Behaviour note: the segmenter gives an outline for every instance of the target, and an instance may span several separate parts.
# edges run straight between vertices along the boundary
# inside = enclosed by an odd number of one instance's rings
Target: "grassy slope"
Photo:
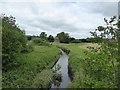
[[[105,55],[101,55],[97,56],[99,55],[94,51],[90,49],[86,48],[90,46],[91,46],[95,48],[99,47],[99,45],[90,43],[82,43],[78,44],[59,44],[59,46],[67,48],[71,50],[69,60],[69,65],[71,69],[73,76],[73,80],[70,86],[72,88],[92,88],[90,87],[98,88],[102,88],[100,87],[106,88],[111,87],[115,87],[114,82],[114,77],[110,74],[114,73],[113,74],[115,73],[111,71],[115,70],[112,68],[111,67],[112,64],[107,62],[107,56]],[[91,71],[93,70],[89,67],[89,63],[94,69],[94,70],[98,68],[102,70],[103,69],[108,68],[105,70],[107,71],[103,73],[101,72],[97,72]],[[100,80],[96,79],[96,75],[100,77],[101,77],[102,80],[98,81]],[[110,81],[109,79],[111,76],[111,80]],[[89,59],[91,57],[94,59]],[[110,67],[109,67],[106,65],[110,65]],[[107,78],[108,76],[109,78]],[[108,83],[108,79],[109,81]],[[98,58],[100,59],[97,59]],[[98,60],[100,61],[97,61]]]
[[[69,64],[70,69],[71,67],[71,71],[73,75],[73,80],[70,86],[70,87],[75,88],[84,88],[82,87],[86,85],[84,85],[86,81],[84,80],[89,80],[89,78],[86,78],[85,73],[84,75],[85,71],[84,73],[85,66],[86,68],[87,66],[85,63],[85,58],[89,57],[86,55],[86,53],[90,55],[92,55],[92,53],[88,51],[90,50],[86,47],[91,46],[97,47],[95,46],[98,46],[94,44],[94,45],[90,43],[81,43],[79,44],[59,44],[59,46],[64,47],[70,49],[71,53],[70,51]]]
[[[20,55],[19,54],[15,61],[17,62],[14,62],[14,67],[9,69],[9,71],[5,73],[3,73],[3,87],[45,87],[43,86],[46,85],[48,85],[48,83],[51,79],[52,73],[51,69],[50,69],[53,65],[57,58],[58,58],[60,51],[59,49],[53,46],[47,47],[49,46],[35,46],[33,52]],[[38,75],[42,75],[39,77],[44,77],[42,81],[41,82],[41,78],[39,82],[36,77],[38,77]],[[49,81],[48,82],[43,82],[45,81]],[[47,76],[49,75],[50,77]],[[44,85],[43,85],[41,84],[45,84]],[[45,79],[47,80],[44,80]],[[46,87],[48,86],[45,86]]]
[[[69,64],[71,68],[71,70],[73,74],[73,80],[70,86],[70,87],[75,88],[83,88],[84,85],[83,85],[85,81],[84,82],[85,78],[86,78],[87,81],[87,78],[83,75],[85,75],[84,72],[85,74],[84,69],[85,65],[86,66],[84,62],[84,61],[87,56],[86,57],[86,52],[89,53],[90,55],[90,52],[87,52],[89,50],[85,47],[92,45],[88,43],[89,44],[83,44],[79,45],[81,44],[75,45],[73,45],[69,46],[69,48],[71,51],[69,62]]]
[[[70,86],[70,87],[74,88],[78,88],[83,85],[80,84],[82,84],[79,80],[81,79],[79,78],[84,76],[83,72],[84,74],[83,67],[81,67],[85,65],[84,64],[82,61],[86,56],[85,51],[87,51],[87,48],[86,48],[88,46],[84,43],[79,43],[81,44],[59,44],[60,47],[68,48],[71,52],[70,51],[69,60],[69,66],[71,69],[71,71],[73,75],[73,80]],[[86,45],[86,47],[85,46],[83,45]],[[88,45],[90,45],[89,43]]]

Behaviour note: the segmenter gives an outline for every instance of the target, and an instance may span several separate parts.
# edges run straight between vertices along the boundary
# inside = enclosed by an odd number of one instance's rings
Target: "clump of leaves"
[[[32,44],[26,44],[26,46],[24,46],[22,51],[20,52],[25,53],[31,52],[35,49],[34,48]]]
[[[101,47],[99,49],[99,53],[97,55],[90,57],[91,60],[95,59],[95,63],[99,63],[99,65],[93,64],[93,63],[89,64],[89,68],[90,66],[93,71],[96,71],[95,68],[100,70],[99,74],[105,74],[102,76],[108,76],[103,80],[109,80],[109,83],[111,83],[111,84],[110,84],[108,85],[113,86],[111,85],[112,83],[114,86],[117,86],[117,76],[120,76],[118,73],[120,72],[118,70],[117,72],[117,67],[119,64],[119,58],[118,60],[119,56],[118,53],[120,45],[119,43],[119,39],[120,39],[118,35],[119,34],[119,30],[118,23],[120,23],[116,20],[116,16],[114,16],[108,20],[105,18],[104,17],[105,25],[106,26],[98,26],[96,30],[93,32],[91,32],[92,35],[100,45]],[[97,75],[96,74],[96,78],[100,78],[101,80],[104,78]],[[93,57],[97,56],[96,57],[96,58]]]
[[[21,52],[24,48],[25,46],[26,48],[27,39],[25,35],[25,32],[19,28],[19,27],[16,23],[15,17],[11,16],[9,16],[9,17],[3,14],[3,15],[0,16],[0,18],[2,21],[2,63],[4,67],[1,68],[3,68],[3,72],[7,67],[6,66],[15,59],[16,55],[20,53],[21,53]]]

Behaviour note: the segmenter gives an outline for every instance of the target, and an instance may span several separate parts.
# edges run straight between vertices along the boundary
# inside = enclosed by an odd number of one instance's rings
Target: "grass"
[[[86,43],[80,43],[76,44],[72,43],[73,44],[67,44],[53,43],[53,45],[49,46],[38,46],[34,45],[34,51],[25,54],[19,55],[18,56],[15,61],[13,65],[15,66],[11,68],[6,72],[3,72],[3,87],[6,88],[17,88],[15,87],[30,88],[44,88],[49,87],[53,77],[53,73],[51,68],[54,64],[60,53],[60,51],[55,45],[64,49],[67,48],[67,50],[70,50],[69,57],[69,67],[71,74],[73,78],[72,83],[68,86],[71,88],[107,88],[112,87],[114,88],[115,86],[113,74],[114,74],[112,66],[112,62],[108,62],[109,60],[109,59],[108,55],[103,54],[99,54],[97,53],[89,47],[99,48],[99,46],[98,44]]]
[[[83,67],[81,67],[85,65],[84,64],[82,61],[86,56],[85,51],[88,51],[84,48],[87,48],[87,46],[85,43],[79,43],[81,44],[77,43],[78,44],[71,43],[73,44],[59,44],[60,47],[62,47],[66,48],[70,50],[69,59],[69,67],[72,69],[70,70],[72,74],[73,80],[70,86],[68,87],[74,88],[78,88],[82,85],[79,84],[82,84],[78,81],[81,80],[77,78],[82,77],[84,76],[83,72],[84,73]],[[84,46],[85,44],[86,46],[86,47]]]
[[[57,47],[53,46],[34,46],[34,51],[33,51],[29,53],[25,53],[17,56],[15,61],[11,69],[10,67],[7,72],[3,72],[3,82],[2,84],[3,88],[18,88],[37,87],[39,86],[35,86],[40,84],[42,84],[41,78],[42,79],[44,79],[42,80],[47,82],[42,83],[47,85],[48,85],[49,81],[50,83],[50,78],[52,78],[51,67],[53,66],[59,55],[60,51]],[[36,77],[41,77],[37,79],[39,80],[37,80]],[[40,85],[42,86],[44,85]],[[42,76],[39,76],[40,75]]]
[[[88,54],[87,49],[87,45],[88,45],[90,44],[85,45],[87,44],[81,43],[83,44],[72,45],[68,47],[71,51],[70,56],[69,63],[69,67],[71,67],[71,73],[73,73],[73,80],[70,86],[72,88],[85,88],[83,86],[85,85],[83,85],[85,81],[83,80],[89,80],[84,76],[85,74],[84,68],[85,69],[84,67],[87,65],[84,63],[85,58],[87,57],[86,54],[87,52]]]
[[[51,77],[53,77],[53,73],[52,69],[45,69],[47,70],[42,70],[42,72],[38,74],[37,75],[34,80],[33,83],[32,87],[33,86],[35,88],[45,88],[49,86],[50,86],[52,79]]]
[[[73,78],[72,82],[69,86],[69,87],[74,88],[102,88],[100,87],[105,88],[113,88],[117,87],[115,85],[115,78],[113,74],[114,74],[112,66],[112,63],[107,61],[109,61],[109,60],[107,55],[103,54],[99,54],[90,48],[87,47],[90,47],[99,48],[99,45],[98,44],[86,43],[80,43],[76,44],[59,44],[60,47],[63,47],[69,49],[71,51],[69,55],[69,66],[71,74]],[[100,70],[102,71],[97,71]],[[107,66],[108,65],[110,66]]]

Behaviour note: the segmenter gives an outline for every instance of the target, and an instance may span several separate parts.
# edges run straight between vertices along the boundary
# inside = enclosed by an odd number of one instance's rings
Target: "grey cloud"
[[[31,25],[38,28],[45,30],[52,31],[57,30],[61,31],[59,30],[63,31],[67,31],[72,32],[80,30],[78,29],[80,28],[76,28],[74,25],[66,24],[65,21],[59,21],[61,20],[54,21],[47,19],[38,19],[37,24],[33,22],[30,23],[30,25]]]
[[[50,7],[48,4],[38,3],[17,3],[17,5],[8,4],[4,4],[4,13],[15,15],[16,18],[18,22],[18,24],[26,30],[27,34],[36,35],[42,31],[45,31],[49,33],[47,34],[51,34],[54,35],[62,31],[70,33],[70,35],[71,35],[78,38],[91,36],[89,32],[92,31],[91,27],[89,27],[90,25],[95,26],[98,24],[99,25],[104,17],[110,17],[117,14],[117,3],[111,2],[103,2],[105,3],[97,2],[89,2],[83,3],[77,2],[79,3],[54,3],[54,5],[50,5]],[[92,18],[94,19],[91,19]]]
[[[104,15],[102,16],[109,16],[107,17],[116,16],[118,15],[118,3],[116,2],[98,2],[100,3],[96,2],[98,3],[94,2],[96,3],[92,3],[92,12],[95,13],[100,13]]]

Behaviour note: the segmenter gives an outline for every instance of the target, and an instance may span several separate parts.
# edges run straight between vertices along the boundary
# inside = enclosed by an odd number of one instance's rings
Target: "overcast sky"
[[[61,0],[48,0],[50,1],[44,0],[44,2],[40,0],[12,0],[1,0],[0,6],[1,4],[2,8],[2,12],[0,13],[4,13],[9,16],[10,15],[14,16],[16,18],[17,22],[20,27],[21,28],[25,30],[27,35],[38,35],[42,32],[46,32],[49,36],[50,34],[54,36],[58,33],[63,31],[76,38],[83,38],[90,37],[90,31],[94,31],[96,27],[100,25],[104,25],[104,18],[108,18],[108,19],[113,16],[117,16],[118,14],[118,0],[114,0],[112,3],[113,0],[107,0],[101,1],[103,0],[97,0],[97,2],[94,1],[96,0],[84,0],[80,2],[79,1],[81,0]]]

